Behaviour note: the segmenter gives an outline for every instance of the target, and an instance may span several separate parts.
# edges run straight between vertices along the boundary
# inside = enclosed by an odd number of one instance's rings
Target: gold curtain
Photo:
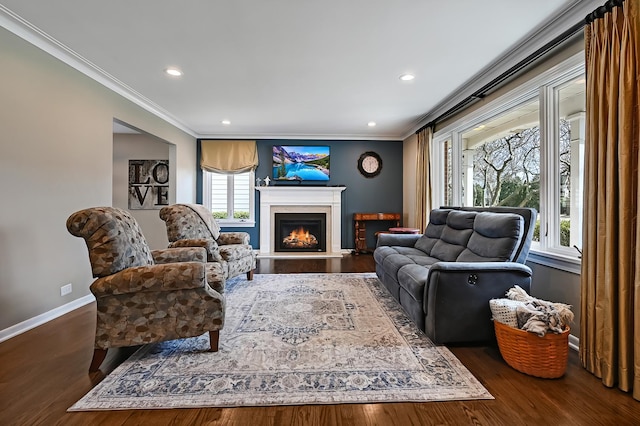
[[[637,0],[628,0],[620,7],[616,7],[585,26],[585,44],[587,87],[587,118],[586,124],[583,253],[581,281],[581,312],[580,357],[583,366],[602,380],[603,384],[609,387],[615,386],[624,391],[633,391],[633,398],[640,400],[640,230],[638,218],[639,182],[640,110],[639,106],[640,86],[638,44],[640,26]]]
[[[426,227],[428,220],[428,216],[431,209],[431,197],[432,189],[430,159],[430,152],[433,136],[433,128],[429,126],[419,131],[417,135],[417,154],[416,177],[416,212],[415,210],[416,223],[415,227],[423,231]]]
[[[236,140],[201,140],[201,153],[200,164],[203,169],[210,172],[231,174],[247,172],[255,169],[258,165],[258,158],[256,141]]]

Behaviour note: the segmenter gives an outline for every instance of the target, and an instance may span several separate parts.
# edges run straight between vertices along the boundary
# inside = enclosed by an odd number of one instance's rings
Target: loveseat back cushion
[[[445,209],[435,209],[430,212],[430,219],[423,235],[415,243],[414,247],[420,250],[429,256],[434,245],[440,239],[442,232],[446,225],[447,217],[451,210]]]
[[[517,250],[523,237],[524,219],[520,215],[509,213],[482,212],[477,214],[474,223],[473,230],[466,247],[457,258],[456,261],[466,262],[483,261],[513,261]]]
[[[473,232],[474,220],[477,214],[476,212],[450,211],[447,217],[446,225],[444,227],[440,239],[434,245],[431,251],[430,255],[443,261],[455,261],[464,250]]]
[[[154,264],[153,258],[139,224],[127,210],[111,207],[95,207],[78,211],[69,216],[66,223],[67,229],[72,235],[83,238],[88,248],[93,277],[105,277],[128,268]]]

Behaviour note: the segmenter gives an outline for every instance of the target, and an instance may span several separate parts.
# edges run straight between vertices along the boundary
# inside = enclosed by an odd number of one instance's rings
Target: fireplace
[[[274,247],[276,252],[324,252],[326,249],[326,213],[275,213],[275,218]]]
[[[329,186],[320,187],[289,185],[271,186],[255,187],[260,194],[260,225],[259,236],[260,245],[258,257],[263,258],[311,258],[315,257],[334,258],[342,257],[341,243],[342,235],[342,223],[341,194],[346,188]],[[325,215],[324,251],[276,251],[276,236],[275,214],[287,213],[310,214],[319,213]]]

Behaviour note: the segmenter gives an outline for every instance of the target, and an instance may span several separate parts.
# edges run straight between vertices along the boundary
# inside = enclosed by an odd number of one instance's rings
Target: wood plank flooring
[[[533,378],[515,371],[504,363],[496,347],[451,347],[452,351],[494,396],[495,400],[418,403],[356,404],[336,405],[222,408],[108,411],[67,413],[66,409],[102,380],[104,376],[133,352],[134,348],[110,350],[101,372],[87,374],[88,366],[91,359],[95,318],[95,305],[91,304],[0,344],[0,425],[291,425],[535,425],[542,424],[565,425],[640,425],[640,403],[624,392],[604,387],[599,380],[580,367],[577,354],[571,350],[567,372],[563,378],[551,380]],[[280,260],[266,259],[259,262],[257,273],[371,272],[375,269],[371,255],[348,255],[341,259]]]

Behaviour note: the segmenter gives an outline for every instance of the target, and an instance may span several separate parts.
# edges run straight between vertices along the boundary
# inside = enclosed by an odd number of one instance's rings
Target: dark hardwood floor
[[[87,374],[93,348],[95,305],[91,304],[0,344],[0,425],[404,425],[625,425],[640,424],[640,403],[621,391],[605,388],[598,379],[580,367],[577,354],[571,350],[566,376],[552,380],[538,379],[517,372],[504,363],[496,347],[451,347],[452,351],[494,396],[496,400],[417,403],[358,404],[334,405],[190,409],[106,411],[67,413],[67,409],[100,381],[136,348],[110,350],[101,372]],[[292,260],[261,260],[256,273],[370,272],[374,269],[372,255],[350,255],[340,259]]]

